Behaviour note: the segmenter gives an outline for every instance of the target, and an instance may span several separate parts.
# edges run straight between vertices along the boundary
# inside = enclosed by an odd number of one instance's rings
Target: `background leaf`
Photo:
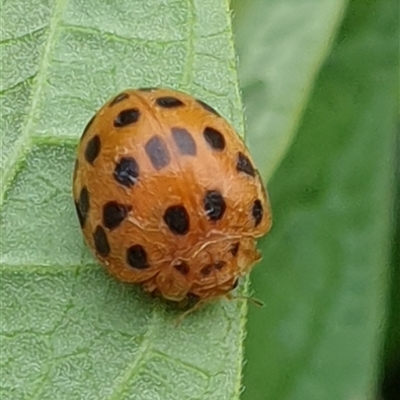
[[[114,282],[94,261],[83,244],[71,198],[71,175],[78,138],[90,117],[105,100],[127,87],[168,86],[187,91],[208,102],[231,121],[239,132],[243,132],[228,5],[225,1],[205,0],[163,0],[106,2],[99,0],[38,0],[30,1],[12,0],[1,4],[1,42],[2,60],[1,92],[2,144],[1,251],[2,273],[0,300],[2,305],[1,399],[167,399],[234,399],[239,397],[245,304],[239,301],[218,303],[188,317],[179,328],[175,328],[176,314],[165,308],[163,304],[143,296],[137,288]]]
[[[243,399],[309,400],[314,399],[356,399],[373,398],[378,380],[382,344],[385,332],[383,328],[388,298],[388,272],[393,221],[395,135],[398,116],[398,52],[398,16],[396,1],[354,1],[349,4],[339,35],[316,83],[296,140],[269,185],[274,215],[274,226],[270,235],[262,241],[264,260],[253,272],[251,280],[255,295],[266,303],[265,309],[250,308],[245,352],[246,360]],[[251,125],[267,132],[270,127],[249,106],[249,119],[254,118]],[[260,153],[268,150],[257,144]],[[309,47],[304,45],[301,50],[307,53]],[[257,30],[253,25],[248,30]]]
[[[347,5],[347,0],[324,0],[320,1],[300,0],[294,2],[290,0],[234,0],[232,4],[234,12],[234,22],[235,44],[239,58],[239,77],[247,118],[248,143],[257,165],[266,181],[269,180],[290,146],[297,131],[297,127],[306,105],[311,90],[322,63],[329,52],[330,47]]]
[[[395,164],[395,181],[397,186],[395,208],[393,213],[394,217],[394,230],[392,245],[392,258],[390,278],[391,288],[388,304],[388,309],[387,336],[384,350],[385,354],[381,393],[383,398],[389,400],[396,400],[400,391],[400,157],[397,156]],[[397,126],[397,143],[395,149],[397,155],[400,155],[400,125]]]

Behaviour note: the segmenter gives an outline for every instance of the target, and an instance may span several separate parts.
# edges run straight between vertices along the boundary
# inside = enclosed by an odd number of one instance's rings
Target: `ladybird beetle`
[[[236,286],[239,278],[248,272],[262,258],[256,247],[256,238],[263,236],[270,230],[272,222],[269,200],[259,174],[244,143],[227,121],[212,107],[200,100],[181,92],[163,88],[127,89],[104,104],[88,123],[79,142],[73,177],[73,194],[76,210],[86,243],[109,272],[121,281],[142,284],[145,290],[173,301],[195,298],[204,301],[226,295]]]

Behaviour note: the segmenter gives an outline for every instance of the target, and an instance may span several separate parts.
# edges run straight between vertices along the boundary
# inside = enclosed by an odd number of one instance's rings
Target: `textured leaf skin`
[[[243,134],[241,105],[239,97],[228,5],[226,1],[202,0],[164,0],[107,2],[100,0],[14,1],[2,2],[0,15],[2,63],[0,108],[2,132],[1,171],[1,251],[2,273],[0,299],[2,306],[1,351],[2,378],[0,396],[3,400],[38,399],[131,399],[139,400],[166,399],[239,399],[245,303],[224,301],[209,306],[190,316],[176,329],[175,323],[179,313],[162,303],[143,295],[140,289],[119,283],[109,277],[93,259],[83,244],[71,196],[71,180],[77,141],[87,122],[104,101],[127,87],[168,86],[191,93],[212,105]]]

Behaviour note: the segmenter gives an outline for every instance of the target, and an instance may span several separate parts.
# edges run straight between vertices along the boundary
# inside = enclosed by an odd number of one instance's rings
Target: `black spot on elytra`
[[[134,123],[138,121],[140,114],[139,110],[136,108],[132,108],[121,111],[118,115],[114,120],[114,127],[119,128],[127,126]]]
[[[183,235],[187,233],[190,225],[189,216],[184,206],[182,205],[175,205],[167,208],[164,214],[163,218],[165,222],[169,228],[172,232],[179,235]]]
[[[111,230],[119,226],[127,216],[130,211],[132,210],[132,206],[128,205],[121,204],[114,201],[110,201],[104,205],[103,210],[103,223],[105,227]]]
[[[243,172],[253,177],[255,176],[256,172],[250,160],[246,155],[241,152],[238,152],[237,157],[236,169],[240,172]]]
[[[212,191],[207,191],[203,199],[203,203],[204,209],[207,215],[210,220],[215,221],[220,220],[223,216],[226,209],[226,204],[220,192],[214,190]]]
[[[98,225],[96,228],[95,232],[93,234],[93,238],[95,246],[96,251],[100,256],[105,257],[110,253],[110,246],[108,241],[107,236],[102,226]]]
[[[217,270],[221,270],[225,265],[226,264],[225,261],[219,261],[214,264],[214,268]]]
[[[189,272],[189,266],[184,262],[179,262],[173,266],[177,271],[183,275],[187,275]]]
[[[74,202],[76,211],[81,228],[83,228],[85,221],[85,220],[81,212],[79,207],[79,203],[78,202]]]
[[[114,170],[113,175],[116,181],[124,186],[128,187],[132,187],[137,181],[139,174],[139,167],[136,161],[133,157],[122,157],[116,165]]]
[[[100,137],[96,135],[88,141],[85,151],[84,156],[85,154],[85,158],[88,163],[93,164],[93,163],[98,156],[100,152],[101,148],[101,144]]]
[[[87,217],[90,207],[89,193],[86,186],[84,186],[81,190],[78,201],[76,205],[78,216],[80,223],[81,227],[83,227],[86,221]]]
[[[184,104],[182,101],[174,97],[170,96],[163,96],[165,97],[160,97],[156,99],[156,104],[161,107],[166,108],[174,108],[183,106]]]
[[[197,103],[201,105],[205,110],[214,114],[219,117],[220,117],[220,114],[212,107],[203,101],[198,99],[196,99]]]
[[[261,201],[258,199],[254,201],[252,208],[252,215],[255,221],[255,226],[258,226],[262,219],[263,215],[263,209]]]
[[[91,118],[84,129],[83,133],[80,140],[82,140],[84,138],[88,131],[95,119],[96,115],[92,116]]]
[[[211,264],[209,264],[205,266],[200,270],[201,275],[206,276],[210,275],[213,270],[213,265]]]
[[[172,135],[176,145],[182,155],[196,155],[196,144],[192,136],[186,129],[177,127],[173,127],[171,130]]]
[[[168,165],[170,161],[170,156],[167,148],[165,144],[163,139],[158,136],[153,136],[145,145],[145,150],[154,168],[158,170]]]
[[[127,263],[133,268],[143,270],[141,269],[145,269],[149,267],[147,259],[147,254],[143,246],[139,245],[133,245],[127,249],[126,258]]]
[[[118,95],[110,102],[109,107],[111,107],[129,98],[129,94],[125,93],[121,93]]]
[[[200,296],[195,294],[191,292],[188,292],[186,295],[186,297],[190,303],[195,303],[200,301],[201,299],[201,297]]]
[[[215,150],[222,151],[225,147],[225,139],[223,135],[219,131],[215,129],[210,127],[206,127],[203,132],[203,135],[206,141],[211,148]]]
[[[240,242],[235,242],[237,243],[233,244],[230,250],[231,254],[235,257],[238,253],[240,245]]]
[[[219,261],[213,264],[208,264],[203,267],[200,271],[201,275],[206,276],[210,275],[212,271],[217,270],[221,270],[225,264],[225,262],[223,261]]]

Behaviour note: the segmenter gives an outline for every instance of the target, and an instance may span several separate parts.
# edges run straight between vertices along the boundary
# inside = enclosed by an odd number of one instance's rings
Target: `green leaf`
[[[245,351],[246,363],[243,400],[373,399],[378,378],[387,302],[391,236],[393,231],[395,134],[398,117],[398,9],[396,0],[354,1],[350,3],[338,37],[317,81],[296,140],[269,185],[274,215],[274,228],[262,242],[264,261],[252,273],[252,285],[256,296],[266,303],[265,309],[250,308]]]
[[[300,0],[294,2],[290,0],[234,0],[233,7],[237,10],[234,14],[235,42],[239,57],[239,74],[244,103],[246,108],[248,143],[257,165],[266,181],[270,179],[292,142],[315,80],[322,63],[327,55],[347,4],[347,0],[324,0],[320,1]]]
[[[226,1],[205,0],[135,1],[38,0],[30,1],[12,0],[1,4],[1,110],[2,142],[1,248],[2,274],[0,301],[2,305],[1,360],[2,376],[1,397],[5,399],[160,399],[238,399],[240,389],[245,303],[223,301],[206,307],[185,319],[181,326],[175,327],[177,315],[162,303],[143,295],[138,288],[119,283],[109,277],[93,259],[84,245],[72,203],[71,178],[77,141],[88,120],[104,101],[125,88],[163,85],[187,91],[211,104],[232,122],[243,135],[241,106],[239,97],[228,5]]]
[[[397,185],[395,207],[393,215],[394,225],[394,231],[392,243],[392,258],[390,280],[391,288],[389,300],[389,308],[387,314],[387,334],[385,346],[384,373],[382,377],[382,386],[381,390],[382,396],[385,400],[396,400],[399,392],[400,372],[400,278],[400,157],[397,157],[396,162],[395,178]],[[398,124],[396,153],[400,155],[400,126]]]

